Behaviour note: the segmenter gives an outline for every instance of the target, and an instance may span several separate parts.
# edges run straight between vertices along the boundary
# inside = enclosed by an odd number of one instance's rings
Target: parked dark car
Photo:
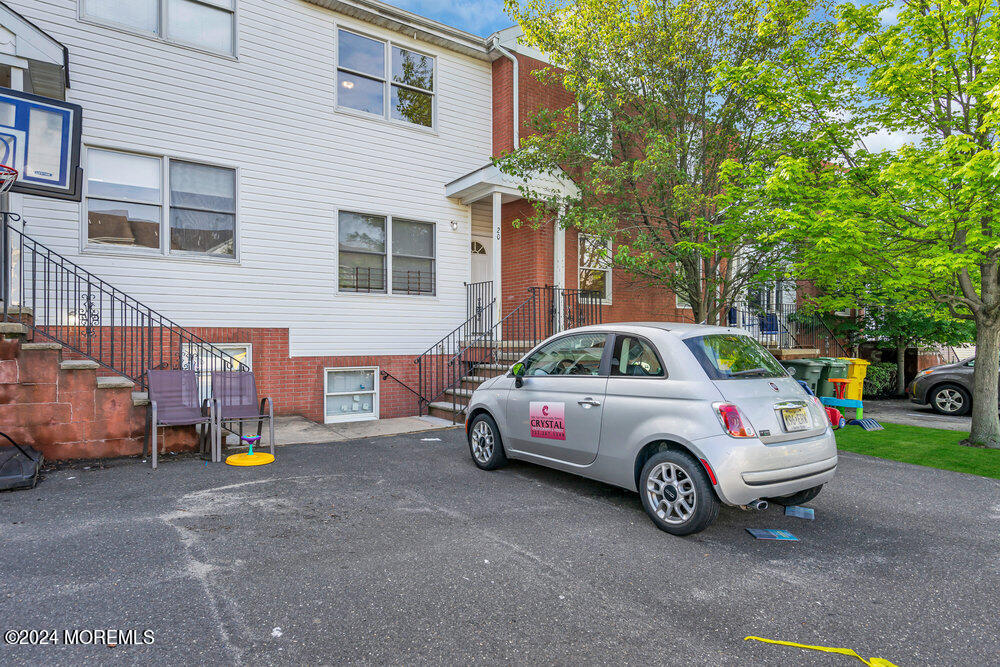
[[[907,389],[907,394],[913,403],[928,404],[938,413],[948,415],[964,415],[971,411],[974,364],[974,358],[959,362],[932,367],[919,372]]]

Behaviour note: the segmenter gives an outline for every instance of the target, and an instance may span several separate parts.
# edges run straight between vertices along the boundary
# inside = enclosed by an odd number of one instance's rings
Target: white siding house
[[[288,329],[289,357],[346,357],[419,354],[465,317],[465,282],[470,280],[471,207],[445,196],[444,185],[488,163],[492,150],[491,64],[484,40],[424,20],[407,28],[403,11],[392,20],[366,20],[362,4],[327,3],[352,15],[300,0],[160,0],[127,3],[108,0],[18,0],[10,5],[68,48],[70,79],[66,100],[82,105],[85,184],[83,203],[19,196],[28,234],[187,327],[240,327]],[[339,224],[343,211],[384,217],[385,233],[397,225],[402,254],[407,254],[403,220],[432,225],[431,261],[410,260],[434,268],[434,285],[418,294],[371,293],[338,288]],[[400,91],[390,82],[357,75],[358,68],[373,66],[362,53],[351,62],[338,63],[338,42],[344,29],[383,45],[389,79],[397,47],[432,59],[432,96],[415,93],[419,106],[431,99],[431,127],[392,118],[388,100]],[[117,208],[160,222],[159,234],[131,244],[101,242],[98,226],[88,232],[88,212]],[[212,253],[182,251],[185,210],[194,207],[228,230],[235,213],[235,239]],[[381,85],[387,113],[372,114],[338,106],[338,92],[357,95]],[[184,183],[200,183],[221,203],[192,205],[183,195]],[[393,242],[388,238],[381,263],[393,263]],[[172,245],[166,242],[174,215],[178,220]],[[173,7],[187,3],[196,21]],[[317,374],[315,394],[320,401],[324,379]],[[425,257],[427,244],[409,253]],[[399,255],[394,264],[406,267],[407,259]],[[111,16],[131,25],[116,25]]]

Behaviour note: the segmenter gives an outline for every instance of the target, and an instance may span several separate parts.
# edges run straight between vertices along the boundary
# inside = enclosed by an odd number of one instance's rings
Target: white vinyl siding
[[[470,208],[443,196],[444,185],[488,163],[492,150],[491,64],[364,23],[299,0],[238,0],[240,60],[222,58],[78,20],[76,0],[19,0],[17,10],[69,48],[72,58],[70,100],[84,107],[84,145],[238,167],[238,262],[174,256],[81,252],[81,204],[19,195],[31,236],[186,327],[288,327],[291,356],[417,355],[465,320],[465,281],[469,281]],[[437,133],[418,131],[402,124],[335,111],[336,31],[340,24],[436,57]],[[434,296],[341,293],[336,287],[338,213],[342,211],[363,211],[434,223],[437,230],[437,288]]]

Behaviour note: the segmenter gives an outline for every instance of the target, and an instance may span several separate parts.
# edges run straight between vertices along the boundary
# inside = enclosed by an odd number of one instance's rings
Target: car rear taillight
[[[725,403],[720,403],[715,405],[721,422],[724,428],[731,437],[740,438],[744,438],[755,437],[755,432],[752,426],[749,422],[742,414],[736,405]]]

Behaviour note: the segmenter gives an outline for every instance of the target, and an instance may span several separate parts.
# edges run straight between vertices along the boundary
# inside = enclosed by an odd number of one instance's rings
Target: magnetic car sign
[[[530,402],[529,410],[530,430],[530,437],[548,439],[565,440],[565,423],[564,419],[565,409],[565,403]]]

